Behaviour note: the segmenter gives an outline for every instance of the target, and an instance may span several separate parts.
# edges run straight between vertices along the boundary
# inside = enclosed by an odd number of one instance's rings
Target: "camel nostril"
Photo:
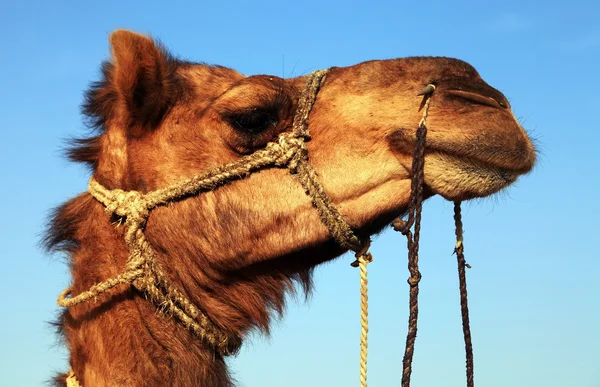
[[[477,93],[460,90],[451,89],[446,91],[446,94],[455,97],[477,104],[491,107],[504,109],[508,109],[508,105],[504,102],[490,96],[485,96]]]

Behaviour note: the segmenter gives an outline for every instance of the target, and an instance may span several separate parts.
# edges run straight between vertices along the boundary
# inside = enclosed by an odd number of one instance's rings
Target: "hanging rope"
[[[425,101],[423,115],[416,133],[415,148],[412,167],[411,192],[408,209],[408,217],[406,221],[397,218],[392,225],[396,231],[402,232],[407,238],[408,252],[408,267],[410,275],[408,282],[410,286],[409,295],[409,315],[408,330],[403,361],[402,387],[410,387],[415,341],[417,334],[419,284],[421,277],[418,266],[418,256],[422,202],[422,193],[424,181],[424,165],[425,159],[424,155],[427,130],[426,122],[431,96],[435,90],[435,85],[429,84],[419,95],[425,95]],[[460,202],[454,202],[454,213],[456,240],[455,252],[457,256],[460,288],[461,311],[466,355],[466,365],[467,387],[474,387],[473,357],[468,305],[465,268],[470,266],[465,262]],[[414,225],[414,232],[410,231]]]
[[[360,383],[361,387],[367,387],[367,366],[368,344],[368,287],[367,268],[368,260],[363,257],[359,258],[360,282],[361,304],[361,325],[360,348]]]
[[[362,249],[356,252],[356,260],[350,265],[353,267],[358,267],[360,276],[360,322],[361,326],[360,343],[360,387],[367,387],[367,367],[368,345],[368,289],[367,264],[373,261],[373,257],[368,251],[370,244],[370,240],[368,240],[362,248]]]
[[[394,221],[392,225],[395,230],[400,232],[407,237],[408,255],[408,268],[410,275],[408,282],[410,286],[409,295],[409,315],[408,330],[403,361],[402,387],[409,387],[412,370],[412,363],[415,342],[417,334],[419,284],[421,277],[418,265],[418,255],[423,194],[424,172],[424,159],[427,130],[426,121],[432,93],[433,94],[436,85],[430,84],[423,91],[426,100],[423,109],[423,114],[416,133],[415,148],[412,167],[411,192],[408,209],[408,219],[405,221],[399,218]],[[414,233],[410,230],[414,224]]]
[[[466,361],[466,367],[467,387],[474,387],[473,352],[470,328],[466,278],[466,269],[471,267],[466,263],[464,255],[463,232],[463,227],[462,223],[460,202],[454,202],[454,203],[454,213],[456,241],[455,253],[457,257],[459,281],[461,310],[463,331],[465,345]]]

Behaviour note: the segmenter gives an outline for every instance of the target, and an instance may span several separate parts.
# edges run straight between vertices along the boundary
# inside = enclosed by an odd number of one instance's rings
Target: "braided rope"
[[[454,214],[456,241],[455,252],[457,257],[459,281],[460,295],[461,312],[463,331],[463,335],[465,344],[466,364],[467,387],[474,387],[473,352],[469,318],[468,299],[466,280],[466,269],[471,267],[466,263],[464,255],[463,230],[460,201],[454,203]]]
[[[408,251],[408,268],[411,275],[408,281],[410,286],[409,301],[409,324],[403,361],[402,387],[409,387],[412,370],[412,361],[414,353],[414,346],[417,333],[419,284],[421,277],[418,267],[418,254],[424,178],[424,165],[425,159],[424,155],[427,129],[426,122],[431,96],[435,90],[435,85],[430,84],[418,95],[424,95],[426,99],[422,118],[417,129],[414,155],[412,169],[411,193],[407,220],[397,219],[392,224],[395,230],[401,232],[407,237]],[[460,291],[461,310],[466,357],[466,365],[467,387],[474,387],[472,340],[470,330],[465,267],[470,268],[464,257],[463,231],[460,202],[454,202],[454,213],[456,241],[455,251],[457,255]],[[409,230],[414,224],[414,234]]]
[[[425,147],[427,130],[426,121],[432,94],[435,90],[435,85],[431,84],[426,87],[430,90],[425,96],[425,102],[423,110],[423,114],[416,132],[415,148],[412,166],[411,193],[409,201],[408,220],[396,219],[392,224],[395,230],[406,236],[408,249],[408,268],[410,275],[408,282],[410,286],[409,295],[409,315],[408,330],[403,360],[402,387],[409,387],[412,370],[412,361],[414,353],[414,347],[417,335],[419,283],[421,279],[421,275],[418,265],[418,256],[423,193],[425,153]],[[414,233],[410,230],[414,224]]]
[[[276,142],[271,142],[264,148],[233,162],[213,169],[203,174],[164,188],[144,194],[136,191],[109,190],[92,178],[87,189],[91,195],[104,205],[107,213],[126,217],[124,239],[129,250],[129,256],[123,273],[94,285],[87,290],[71,297],[72,287],[66,289],[58,296],[58,305],[68,307],[97,298],[117,285],[130,284],[139,291],[147,295],[158,308],[176,317],[183,325],[209,344],[220,354],[225,355],[236,353],[241,345],[241,338],[237,335],[229,336],[180,292],[168,278],[156,260],[155,252],[142,231],[153,208],[216,188],[231,181],[244,178],[255,171],[269,166],[286,167],[297,177],[332,236],[342,247],[361,252],[356,258],[370,255],[330,201],[318,179],[318,175],[310,163],[305,141],[309,140],[308,119],[327,70],[318,70],[308,76],[298,106],[291,131],[280,134]]]
[[[367,387],[367,367],[368,345],[368,276],[367,267],[368,263],[372,262],[373,258],[372,254],[368,252],[371,242],[369,238],[361,249],[355,253],[356,260],[350,266],[359,268],[360,282],[360,322],[361,326],[360,343],[360,387]]]
[[[367,387],[367,366],[368,344],[368,287],[367,268],[367,264],[372,261],[371,254],[363,255],[357,258],[359,264],[360,278],[360,288],[361,310],[360,323],[361,321],[360,350],[360,387]]]

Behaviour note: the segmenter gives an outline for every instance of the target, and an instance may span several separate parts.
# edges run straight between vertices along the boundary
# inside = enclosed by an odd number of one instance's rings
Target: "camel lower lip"
[[[460,158],[444,153],[434,153],[426,156],[425,171],[425,181],[432,191],[450,200],[465,200],[489,196],[507,187],[517,179],[519,173],[503,168],[494,166],[477,160]]]

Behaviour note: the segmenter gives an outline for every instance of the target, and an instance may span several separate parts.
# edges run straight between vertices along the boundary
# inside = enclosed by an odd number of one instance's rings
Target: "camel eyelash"
[[[287,110],[289,113],[289,109],[292,105],[292,102],[289,96],[282,90],[277,90],[276,94],[264,95],[258,96],[258,103],[242,108],[224,109],[221,113],[224,119],[230,121],[236,117],[255,113],[256,112],[263,112],[271,114],[279,118],[286,118],[281,116],[282,110]]]

